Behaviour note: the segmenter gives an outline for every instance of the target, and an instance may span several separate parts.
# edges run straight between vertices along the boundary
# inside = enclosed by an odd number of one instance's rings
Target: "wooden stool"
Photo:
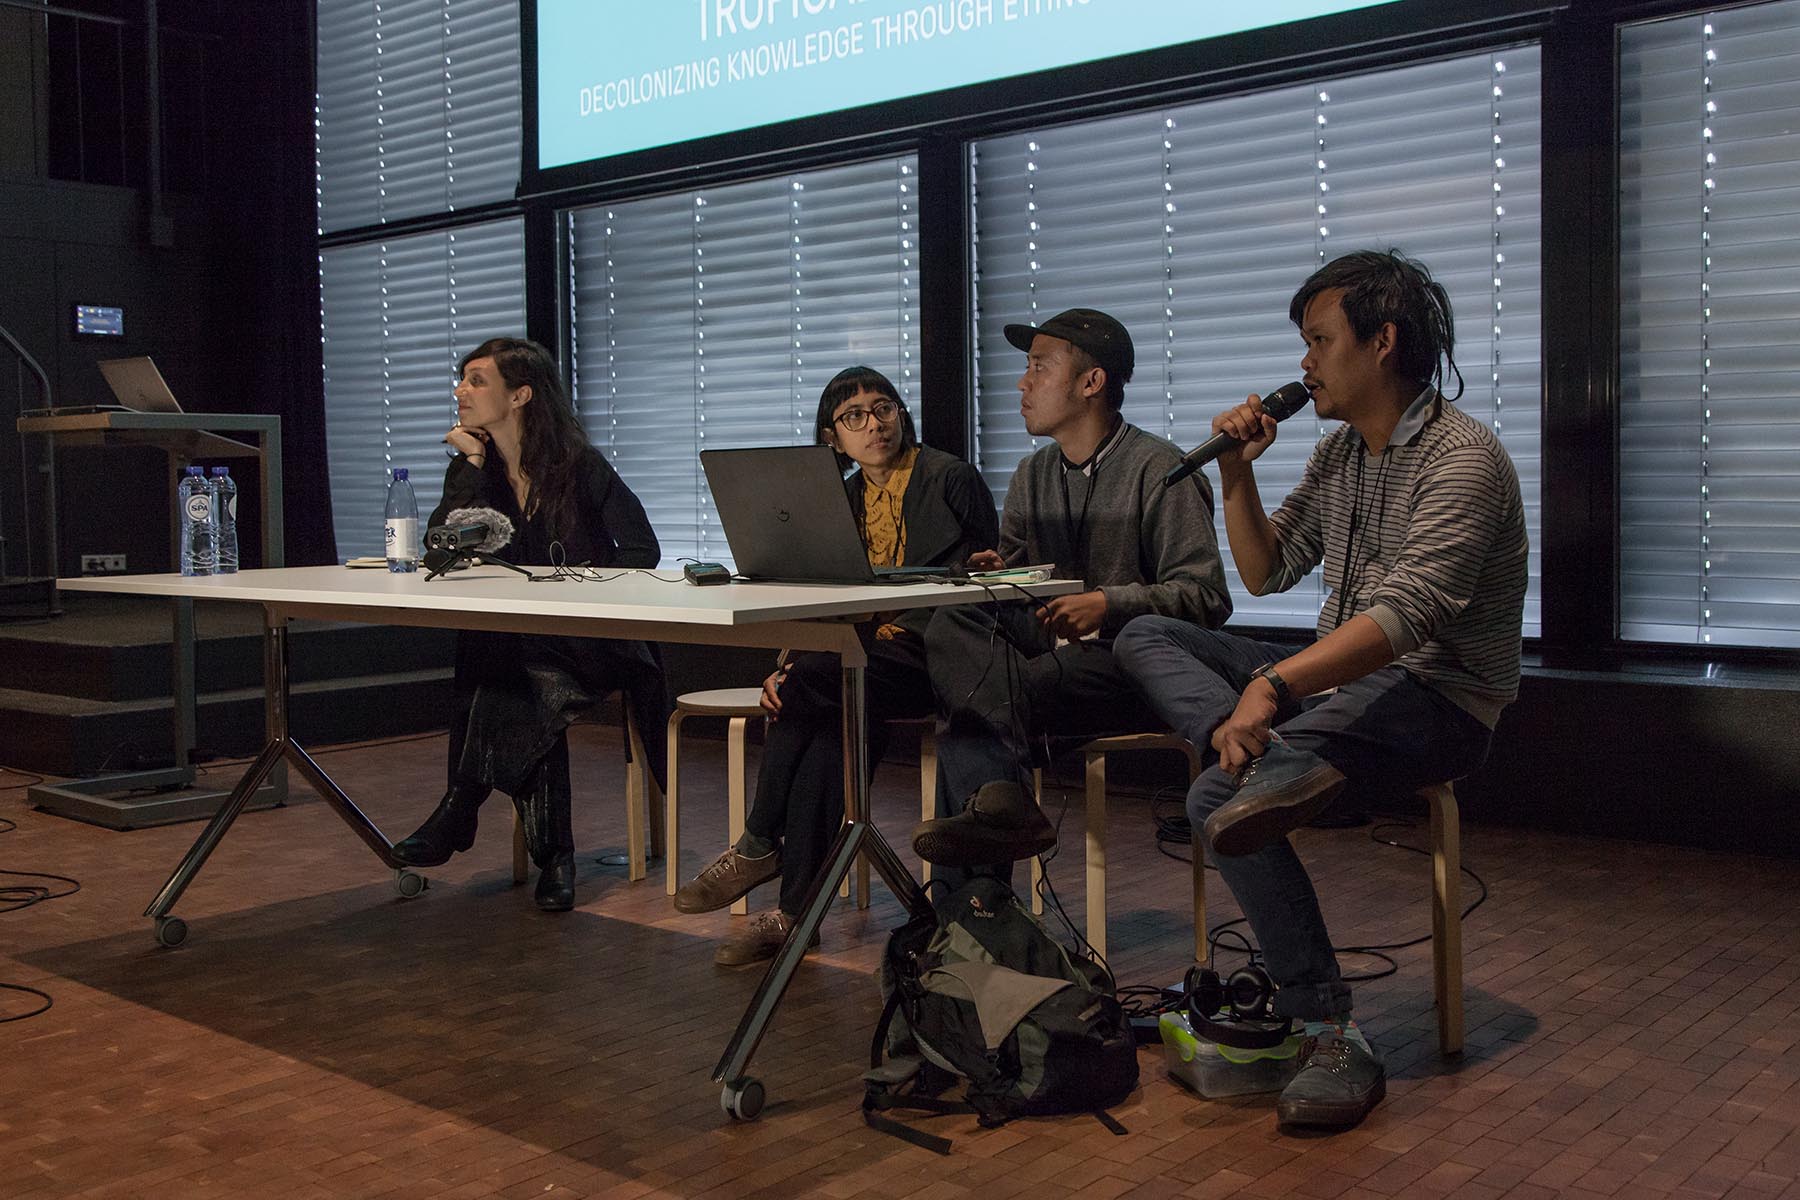
[[[1085,863],[1087,888],[1085,937],[1102,958],[1106,952],[1106,754],[1140,750],[1180,750],[1188,757],[1190,782],[1201,770],[1200,756],[1185,739],[1171,732],[1109,736],[1090,740],[1081,747],[1085,760],[1085,800],[1086,816]],[[929,726],[921,740],[921,810],[924,820],[936,817],[936,763],[935,746]],[[1204,958],[1205,920],[1203,865],[1196,854],[1193,895],[1196,935],[1196,959]],[[1030,907],[1035,916],[1044,913],[1039,885],[1042,877],[1042,865],[1035,856],[1031,861]],[[1034,795],[1041,808],[1043,801],[1043,771],[1033,770]],[[930,863],[924,864],[924,879],[930,880]]]
[[[626,787],[628,876],[633,882],[646,876],[646,831],[650,838],[649,854],[662,853],[660,824],[648,818],[663,799],[649,764],[629,703],[622,704],[625,734],[630,748]],[[512,875],[514,883],[524,883],[529,875],[530,859],[518,810],[514,804],[512,834]],[[671,789],[674,783],[672,759],[669,774]]]
[[[744,831],[747,811],[746,724],[749,719],[764,715],[760,704],[761,688],[736,688],[690,693],[678,697],[669,725],[667,818],[668,828],[664,841],[667,848],[666,893],[673,896],[679,887],[678,774],[680,724],[688,714],[728,717],[728,843],[734,844]],[[936,763],[929,719],[922,736],[921,762],[923,786],[929,786],[927,802],[934,804]],[[859,855],[854,878],[858,909],[868,909],[870,901],[870,869],[866,858]],[[730,911],[740,915],[748,912],[747,897],[732,903]],[[850,876],[840,886],[840,896],[853,895]]]
[[[919,729],[920,812],[922,821],[936,818],[938,764],[935,746],[935,715],[915,718],[896,718],[889,721],[890,725],[916,725]],[[862,899],[861,907],[867,907],[868,878],[866,861],[859,859],[858,873]],[[931,879],[932,864],[922,861],[922,881],[927,882]]]
[[[1459,810],[1450,782],[1420,788],[1414,796],[1428,805],[1432,868],[1431,910],[1433,931],[1432,944],[1435,1007],[1437,1011],[1440,1051],[1445,1055],[1461,1054],[1464,1042],[1462,925]],[[1195,865],[1195,903],[1197,918],[1196,959],[1203,962],[1205,955],[1203,840],[1200,831],[1195,829],[1193,842]]]
[[[1416,795],[1428,803],[1432,866],[1432,895],[1434,1000],[1437,1008],[1440,1051],[1447,1056],[1462,1053],[1464,1042],[1462,923],[1459,812],[1452,784],[1444,783],[1422,788]]]
[[[668,793],[666,800],[666,894],[673,896],[679,888],[679,735],[682,722],[689,715],[728,717],[727,760],[727,844],[734,844],[744,832],[747,812],[746,753],[746,726],[750,719],[764,716],[760,703],[761,688],[749,687],[690,692],[677,697],[667,730]],[[746,896],[732,903],[729,911],[740,915],[748,912],[748,900]]]
[[[1198,753],[1184,737],[1168,732],[1153,732],[1094,738],[1081,747],[1085,762],[1085,806],[1086,938],[1103,959],[1107,946],[1106,849],[1107,812],[1106,757],[1109,753],[1151,750],[1178,750],[1188,758],[1190,784],[1203,767]],[[1196,960],[1205,958],[1205,929],[1204,866],[1196,844],[1193,891]],[[1033,913],[1041,913],[1042,908],[1036,887],[1042,867],[1033,859]],[[1042,804],[1041,772],[1037,780],[1039,803]]]

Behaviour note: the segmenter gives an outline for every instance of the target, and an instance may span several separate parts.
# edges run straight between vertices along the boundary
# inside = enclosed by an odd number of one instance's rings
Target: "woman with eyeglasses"
[[[720,945],[714,962],[733,967],[772,957],[794,925],[844,816],[839,662],[833,653],[802,653],[790,657],[764,681],[761,702],[768,718],[755,798],[741,839],[676,893],[675,908],[686,914],[723,909],[759,884],[780,877],[780,903]],[[889,379],[871,368],[859,366],[842,371],[825,386],[816,417],[816,440],[836,449],[871,566],[959,566],[974,552],[997,543],[998,525],[991,494],[976,468],[954,456],[919,443],[910,414]],[[886,749],[888,720],[934,714],[935,700],[925,667],[923,634],[930,610],[913,610],[878,627],[869,646],[865,680],[869,768],[872,772]]]
[[[479,807],[496,787],[514,798],[533,862],[541,869],[534,900],[546,912],[573,908],[575,875],[567,726],[586,708],[621,688],[642,730],[661,731],[671,711],[656,650],[640,641],[467,631],[458,634],[446,794],[422,827],[393,847],[396,859],[415,866],[438,866],[473,844]],[[568,563],[602,567],[656,567],[660,545],[640,502],[584,433],[550,352],[534,341],[494,337],[463,357],[457,389],[458,422],[443,439],[456,453],[446,471],[442,500],[429,521],[437,526],[456,508],[492,508],[511,522],[515,533],[495,555],[519,564]],[[645,738],[652,773],[663,779],[662,738]]]

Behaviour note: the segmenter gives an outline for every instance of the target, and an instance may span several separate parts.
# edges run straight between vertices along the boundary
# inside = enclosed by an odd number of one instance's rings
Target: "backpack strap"
[[[872,1038],[870,1049],[870,1057],[871,1071],[881,1067],[885,1056],[886,1040],[900,1000],[901,990],[897,985],[890,993],[886,1000]]]
[[[949,1156],[953,1143],[948,1139],[916,1130],[900,1122],[883,1115],[879,1110],[894,1105],[894,1098],[886,1097],[888,1102],[871,1104],[873,1089],[865,1097],[863,1112],[865,1122],[869,1127],[942,1156]],[[900,1101],[905,1107],[913,1107],[914,1101]],[[934,1103],[950,1105],[952,1102],[934,1101]],[[917,1098],[922,1101],[932,1098]]]

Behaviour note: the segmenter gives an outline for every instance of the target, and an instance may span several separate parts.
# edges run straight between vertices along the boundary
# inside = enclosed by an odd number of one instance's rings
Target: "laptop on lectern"
[[[39,417],[81,415],[116,412],[183,413],[181,408],[151,358],[145,356],[110,360],[99,360],[97,364],[119,403],[107,405],[67,405],[21,412],[20,417]]]
[[[150,356],[98,361],[98,365],[110,388],[123,408],[133,411],[179,413],[183,412]]]
[[[814,445],[701,451],[700,459],[739,576],[758,581],[851,584],[916,583],[953,573],[951,568],[874,568],[869,564],[835,452],[828,446]]]

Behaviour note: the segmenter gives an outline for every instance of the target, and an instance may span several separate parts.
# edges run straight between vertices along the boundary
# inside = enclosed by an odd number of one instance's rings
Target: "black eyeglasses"
[[[870,409],[852,408],[834,417],[834,422],[841,424],[847,429],[854,431],[863,429],[871,415],[884,424],[892,420],[900,410],[900,405],[892,399],[883,399],[878,401]]]

